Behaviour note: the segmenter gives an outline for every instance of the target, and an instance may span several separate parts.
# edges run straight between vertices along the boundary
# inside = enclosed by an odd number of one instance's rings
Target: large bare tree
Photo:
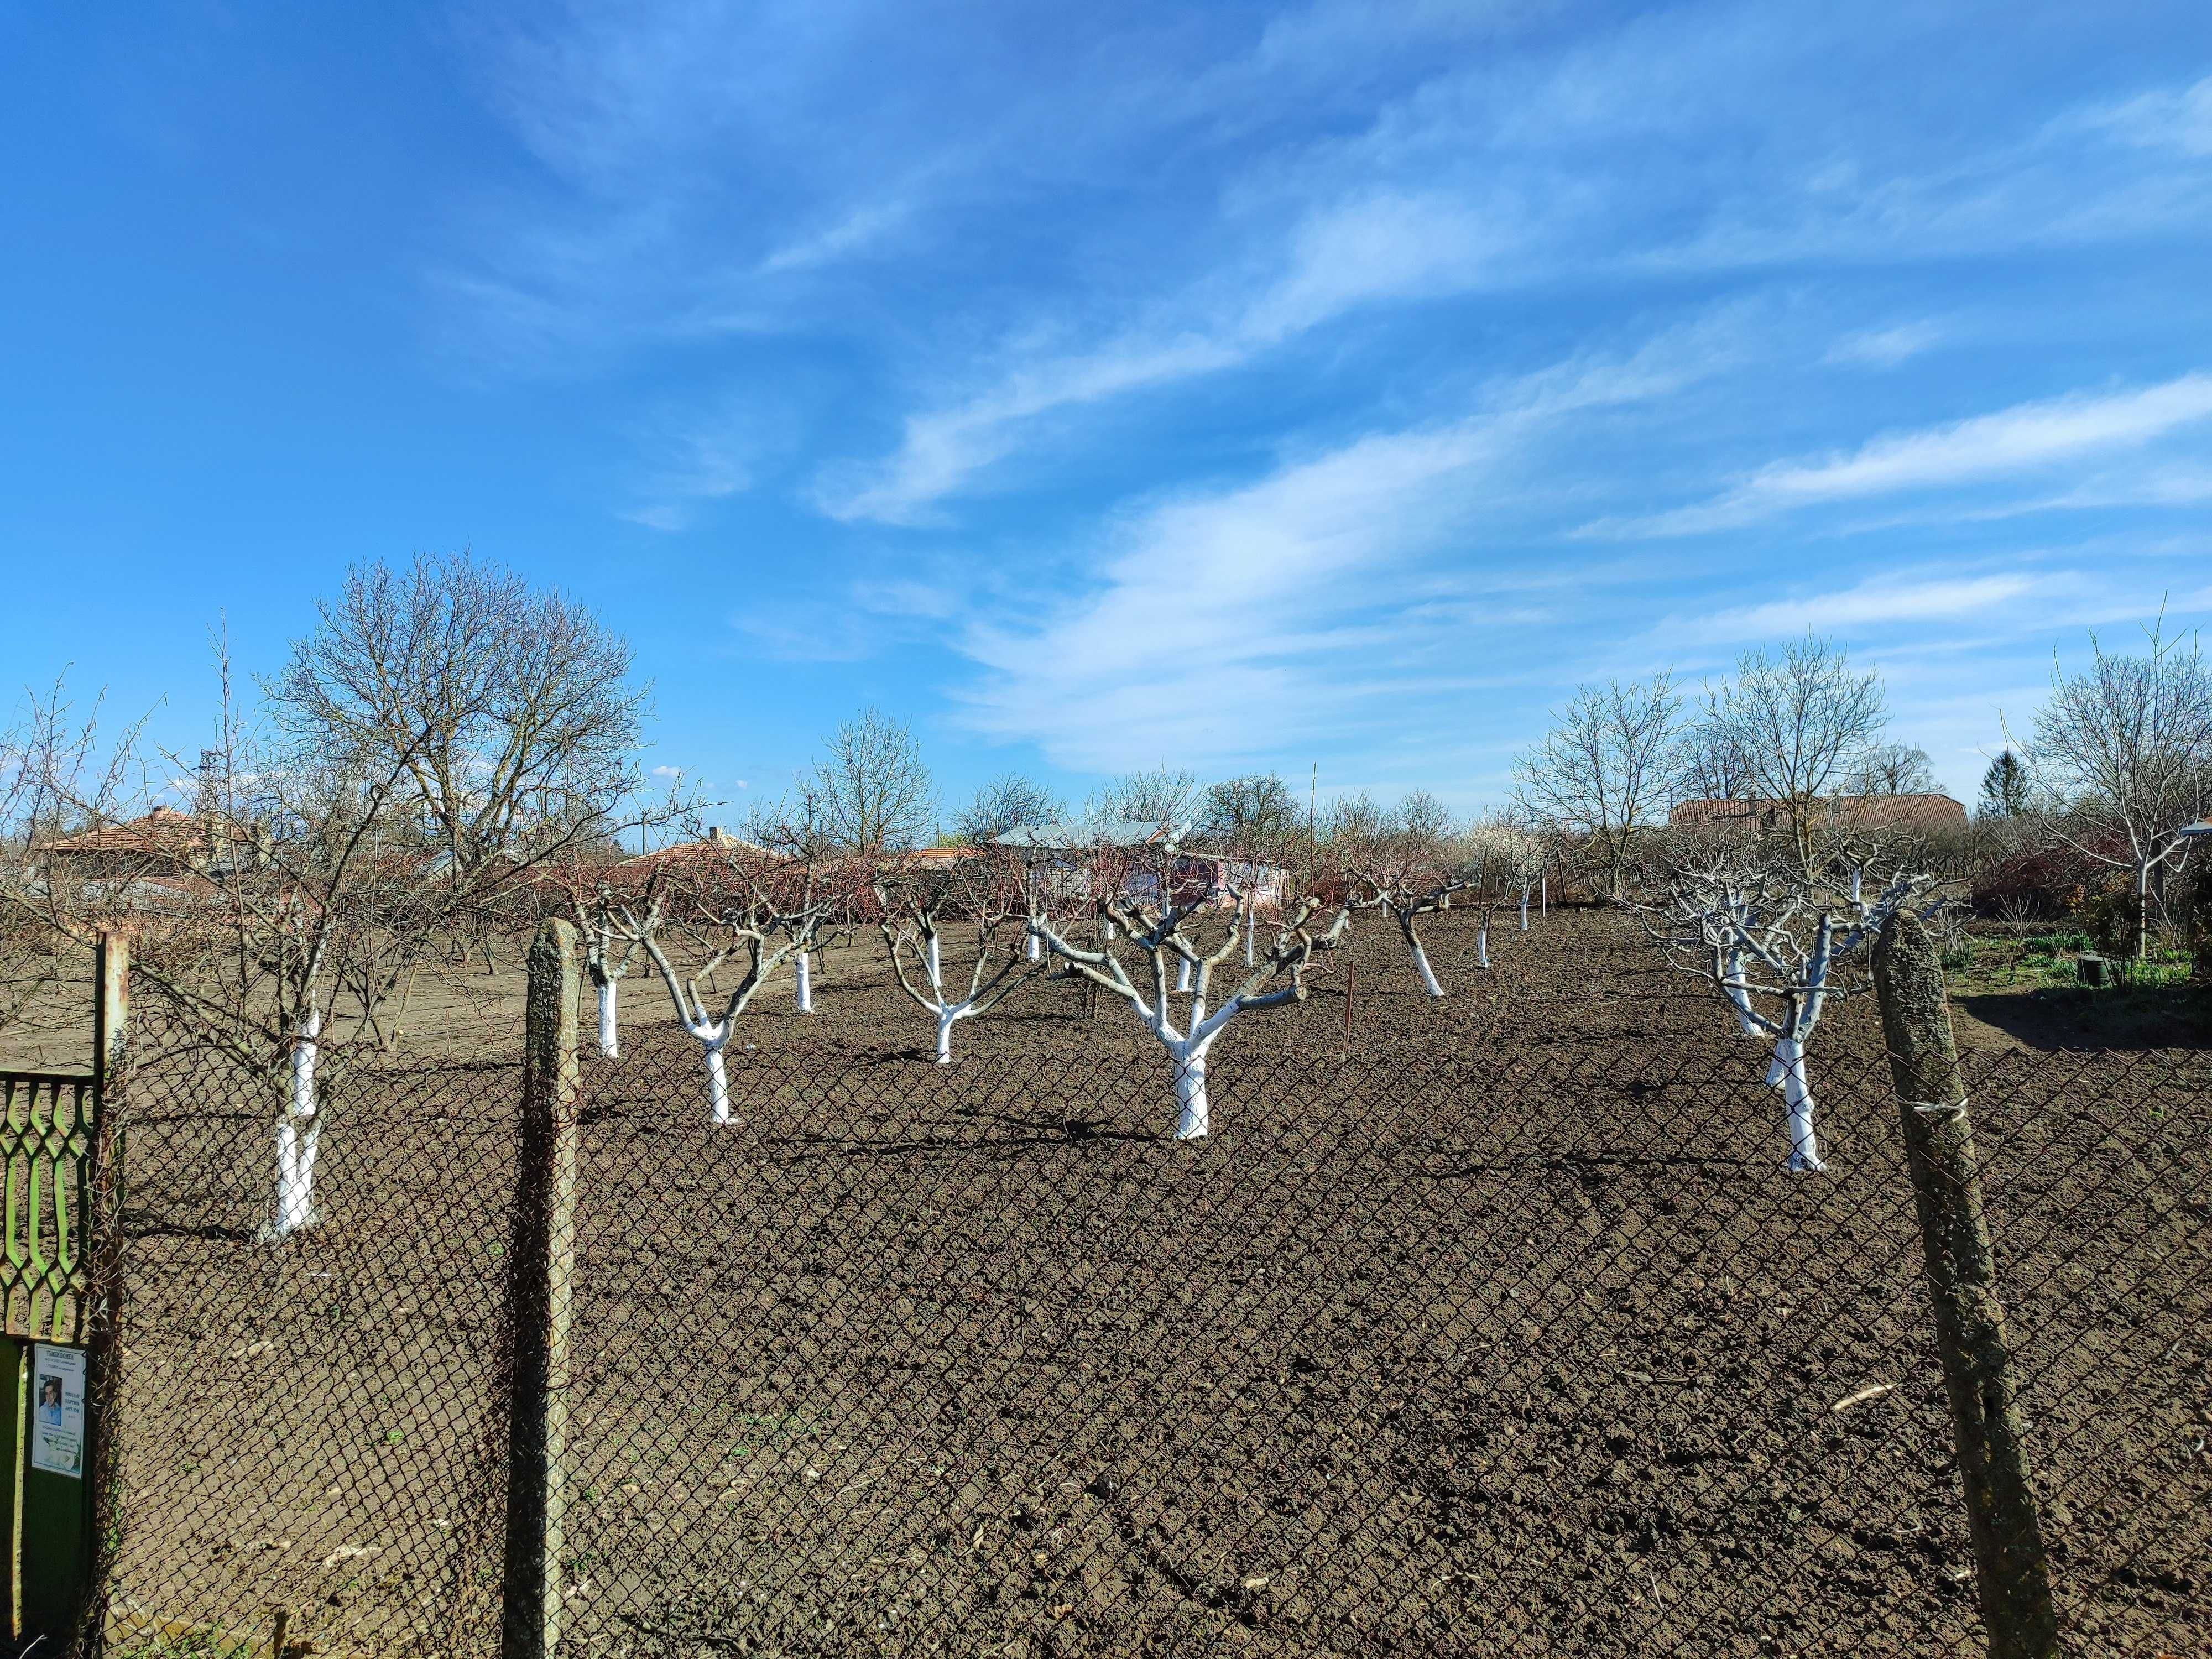
[[[532,865],[611,830],[641,781],[633,757],[647,694],[631,681],[631,648],[577,603],[498,567],[463,554],[419,558],[404,572],[379,562],[349,570],[339,596],[318,606],[318,622],[269,689],[275,714],[296,751],[363,777],[394,773],[457,884],[497,861]]]
[[[954,832],[963,841],[976,847],[986,847],[1012,828],[1054,823],[1061,815],[1060,805],[1049,791],[1023,773],[1008,771],[979,787],[970,802],[954,816]]]
[[[1810,878],[1819,868],[1832,804],[1823,799],[1838,791],[1887,718],[1877,674],[1852,668],[1846,652],[1829,641],[1809,635],[1774,651],[1758,647],[1741,654],[1735,682],[1707,693],[1705,723],[1723,732],[1741,760],[1747,795],[1772,806],[1786,822],[1800,872]]]
[[[1094,791],[1087,805],[1090,817],[1098,821],[1124,821],[1172,824],[1179,827],[1194,818],[1201,798],[1197,779],[1188,769],[1162,767],[1118,776]]]
[[[1930,757],[1923,750],[1900,742],[1873,745],[1864,751],[1850,769],[1846,785],[1856,793],[1881,795],[1925,794],[1936,793],[1938,787]]]
[[[931,827],[934,784],[911,727],[872,705],[839,725],[813,775],[811,789],[828,831],[842,848],[866,857],[914,847]]]
[[[2064,794],[2069,810],[2053,819],[2053,829],[2079,852],[2100,862],[2130,871],[2135,902],[2134,950],[2139,957],[2147,949],[2149,893],[2154,873],[2184,859],[2193,842],[2179,833],[2203,814],[2212,775],[2212,683],[2194,635],[2173,636],[2155,623],[2146,630],[2148,648],[2136,656],[2108,652],[2093,633],[2090,665],[2073,677],[2054,673],[2053,691],[2037,719],[2033,762],[2044,781]]]
[[[1303,826],[1304,815],[1284,781],[1276,775],[1255,773],[1215,783],[1206,791],[1199,830],[1206,843],[1252,859],[1275,856]]]
[[[1523,815],[1583,842],[1596,856],[1610,898],[1623,898],[1633,842],[1663,800],[1682,702],[1668,674],[1662,672],[1648,680],[1615,680],[1582,688],[1553,717],[1553,727],[1533,750],[1514,761],[1516,799]]]

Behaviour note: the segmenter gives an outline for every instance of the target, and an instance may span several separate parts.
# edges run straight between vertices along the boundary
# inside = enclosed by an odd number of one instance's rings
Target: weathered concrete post
[[[575,929],[557,918],[543,923],[529,952],[524,1091],[507,1311],[512,1352],[501,1654],[504,1659],[548,1659],[558,1650],[563,1620],[564,1468],[567,1450],[580,1076],[575,1048],[580,995]]]
[[[1948,1394],[1990,1659],[2042,1659],[2062,1652],[2047,1560],[2024,1446],[1967,1104],[1936,947],[1918,919],[1900,909],[1886,921],[1875,948],[1874,974],[1918,1214],[1938,1351]]]

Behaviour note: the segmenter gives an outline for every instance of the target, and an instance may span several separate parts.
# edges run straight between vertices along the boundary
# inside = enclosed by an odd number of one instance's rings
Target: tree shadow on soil
[[[1954,997],[1954,1006],[1972,1018],[2028,1047],[2045,1052],[2099,1048],[2126,1050],[2212,1048],[2212,995],[2199,987],[2152,986],[2094,990],[2070,988],[2045,988],[2025,993],[1990,993]]]

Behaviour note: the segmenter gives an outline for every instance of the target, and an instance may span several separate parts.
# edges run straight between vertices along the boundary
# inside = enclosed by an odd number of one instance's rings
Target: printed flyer
[[[30,1465],[33,1468],[82,1479],[85,1452],[85,1356],[82,1351],[38,1343],[34,1351],[32,1401]]]

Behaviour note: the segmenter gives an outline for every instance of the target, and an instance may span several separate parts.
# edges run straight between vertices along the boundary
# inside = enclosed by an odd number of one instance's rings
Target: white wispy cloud
[[[1918,321],[1851,333],[1835,342],[1823,359],[1829,363],[1864,365],[1884,368],[1893,368],[1929,350],[1942,338],[1942,330],[1929,321]]]
[[[1440,678],[1431,654],[1466,622],[1419,579],[1419,565],[1492,514],[1534,447],[1556,442],[1581,419],[1654,400],[1713,370],[1727,321],[1710,319],[1609,360],[1580,357],[1492,386],[1477,411],[1449,423],[1376,433],[1280,466],[1251,483],[1182,493],[1127,513],[1116,526],[1083,594],[1034,619],[978,623],[959,638],[959,649],[985,672],[954,694],[969,726],[995,739],[1035,742],[1061,765],[1110,771],[1172,753],[1198,763],[1230,763],[1279,741],[1284,730],[1333,733],[1377,728],[1404,714],[1391,701]],[[1462,692],[1496,674],[1443,674]]]
[[[2160,384],[2124,392],[2076,394],[2027,404],[1937,427],[1883,435],[1847,453],[1771,465],[1727,492],[1701,504],[1637,518],[1597,521],[1586,528],[1586,534],[1633,537],[1680,536],[1741,526],[1802,507],[1973,483],[2149,442],[2212,416],[2212,374],[2194,372]]]

